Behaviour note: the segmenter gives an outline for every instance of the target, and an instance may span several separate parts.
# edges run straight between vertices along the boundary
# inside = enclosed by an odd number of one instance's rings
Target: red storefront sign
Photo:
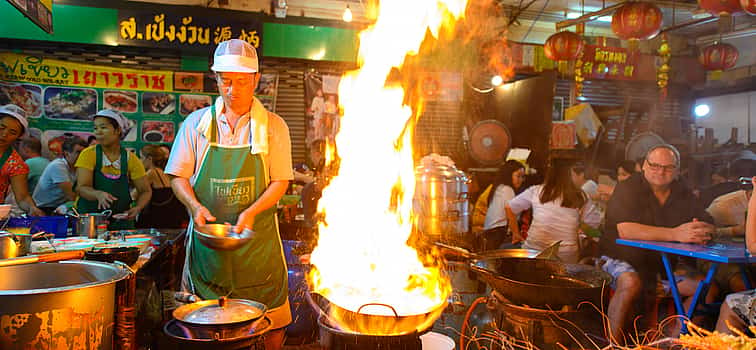
[[[639,59],[639,55],[638,51],[631,52],[624,48],[587,45],[584,48],[582,71],[585,79],[603,79],[626,80],[634,80],[637,76],[637,66]]]

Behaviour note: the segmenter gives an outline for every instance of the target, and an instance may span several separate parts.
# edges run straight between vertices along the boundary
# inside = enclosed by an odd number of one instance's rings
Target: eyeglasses
[[[677,167],[676,165],[672,164],[666,165],[658,164],[648,161],[645,162],[648,164],[649,169],[656,171],[661,171],[670,172],[674,171]]]

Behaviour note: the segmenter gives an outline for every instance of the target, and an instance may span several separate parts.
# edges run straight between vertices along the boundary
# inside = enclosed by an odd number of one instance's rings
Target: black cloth
[[[705,209],[718,197],[725,194],[740,190],[740,185],[736,182],[724,182],[714,185],[710,186],[700,191],[700,200]]]
[[[148,204],[138,217],[136,225],[139,228],[175,228],[184,227],[188,224],[189,218],[187,211],[183,205],[174,194],[170,186],[157,189],[152,187],[152,196]]]
[[[617,224],[628,222],[660,227],[675,227],[691,221],[695,218],[701,221],[713,223],[712,218],[705,211],[703,206],[690,189],[676,179],[671,185],[671,192],[663,207],[653,193],[649,184],[640,172],[618,185],[608,203],[605,219],[605,229],[599,243],[599,254],[626,261],[631,264],[644,280],[652,277],[663,270],[659,252],[619,245],[615,242],[618,237]]]

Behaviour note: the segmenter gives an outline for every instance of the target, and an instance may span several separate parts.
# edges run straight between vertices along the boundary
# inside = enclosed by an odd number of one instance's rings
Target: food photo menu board
[[[92,143],[92,116],[99,110],[106,108],[120,111],[130,120],[123,143],[126,148],[136,150],[150,143],[171,144],[182,121],[193,111],[209,106],[218,95],[216,90],[202,89],[203,73],[191,73],[163,71],[149,71],[80,64],[11,53],[0,53],[0,105],[12,103],[23,107],[29,118],[30,134],[40,139],[43,145],[43,155],[50,157],[60,154],[60,146],[65,137],[75,135]],[[269,110],[274,111],[277,91],[277,74],[264,74],[258,89],[258,97]],[[200,83],[199,89],[191,86],[196,80]],[[182,80],[174,82],[174,75]],[[196,76],[192,80],[186,77]],[[192,90],[186,92],[175,90]]]

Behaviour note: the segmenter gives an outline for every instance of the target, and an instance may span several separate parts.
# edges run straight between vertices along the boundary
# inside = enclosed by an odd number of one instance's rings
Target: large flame
[[[386,83],[393,68],[400,68],[407,55],[416,55],[428,31],[436,37],[442,28],[448,28],[464,13],[467,0],[381,0],[375,24],[360,33],[360,69],[343,75],[339,88],[340,101],[344,112],[335,141],[341,163],[337,174],[323,191],[318,207],[323,219],[319,226],[319,240],[310,258],[314,268],[310,277],[313,290],[344,310],[365,314],[393,316],[394,312],[389,307],[365,304],[389,304],[399,316],[425,315],[425,319],[416,328],[428,327],[438,316],[450,291],[450,283],[441,273],[440,268],[425,261],[407,241],[412,230],[412,202],[415,186],[412,140],[413,110],[404,104],[404,91],[398,82]],[[394,334],[400,330],[394,325],[379,326],[372,322],[366,326],[354,326],[345,321],[340,327],[368,334]],[[332,315],[339,321],[343,321],[339,315]]]

